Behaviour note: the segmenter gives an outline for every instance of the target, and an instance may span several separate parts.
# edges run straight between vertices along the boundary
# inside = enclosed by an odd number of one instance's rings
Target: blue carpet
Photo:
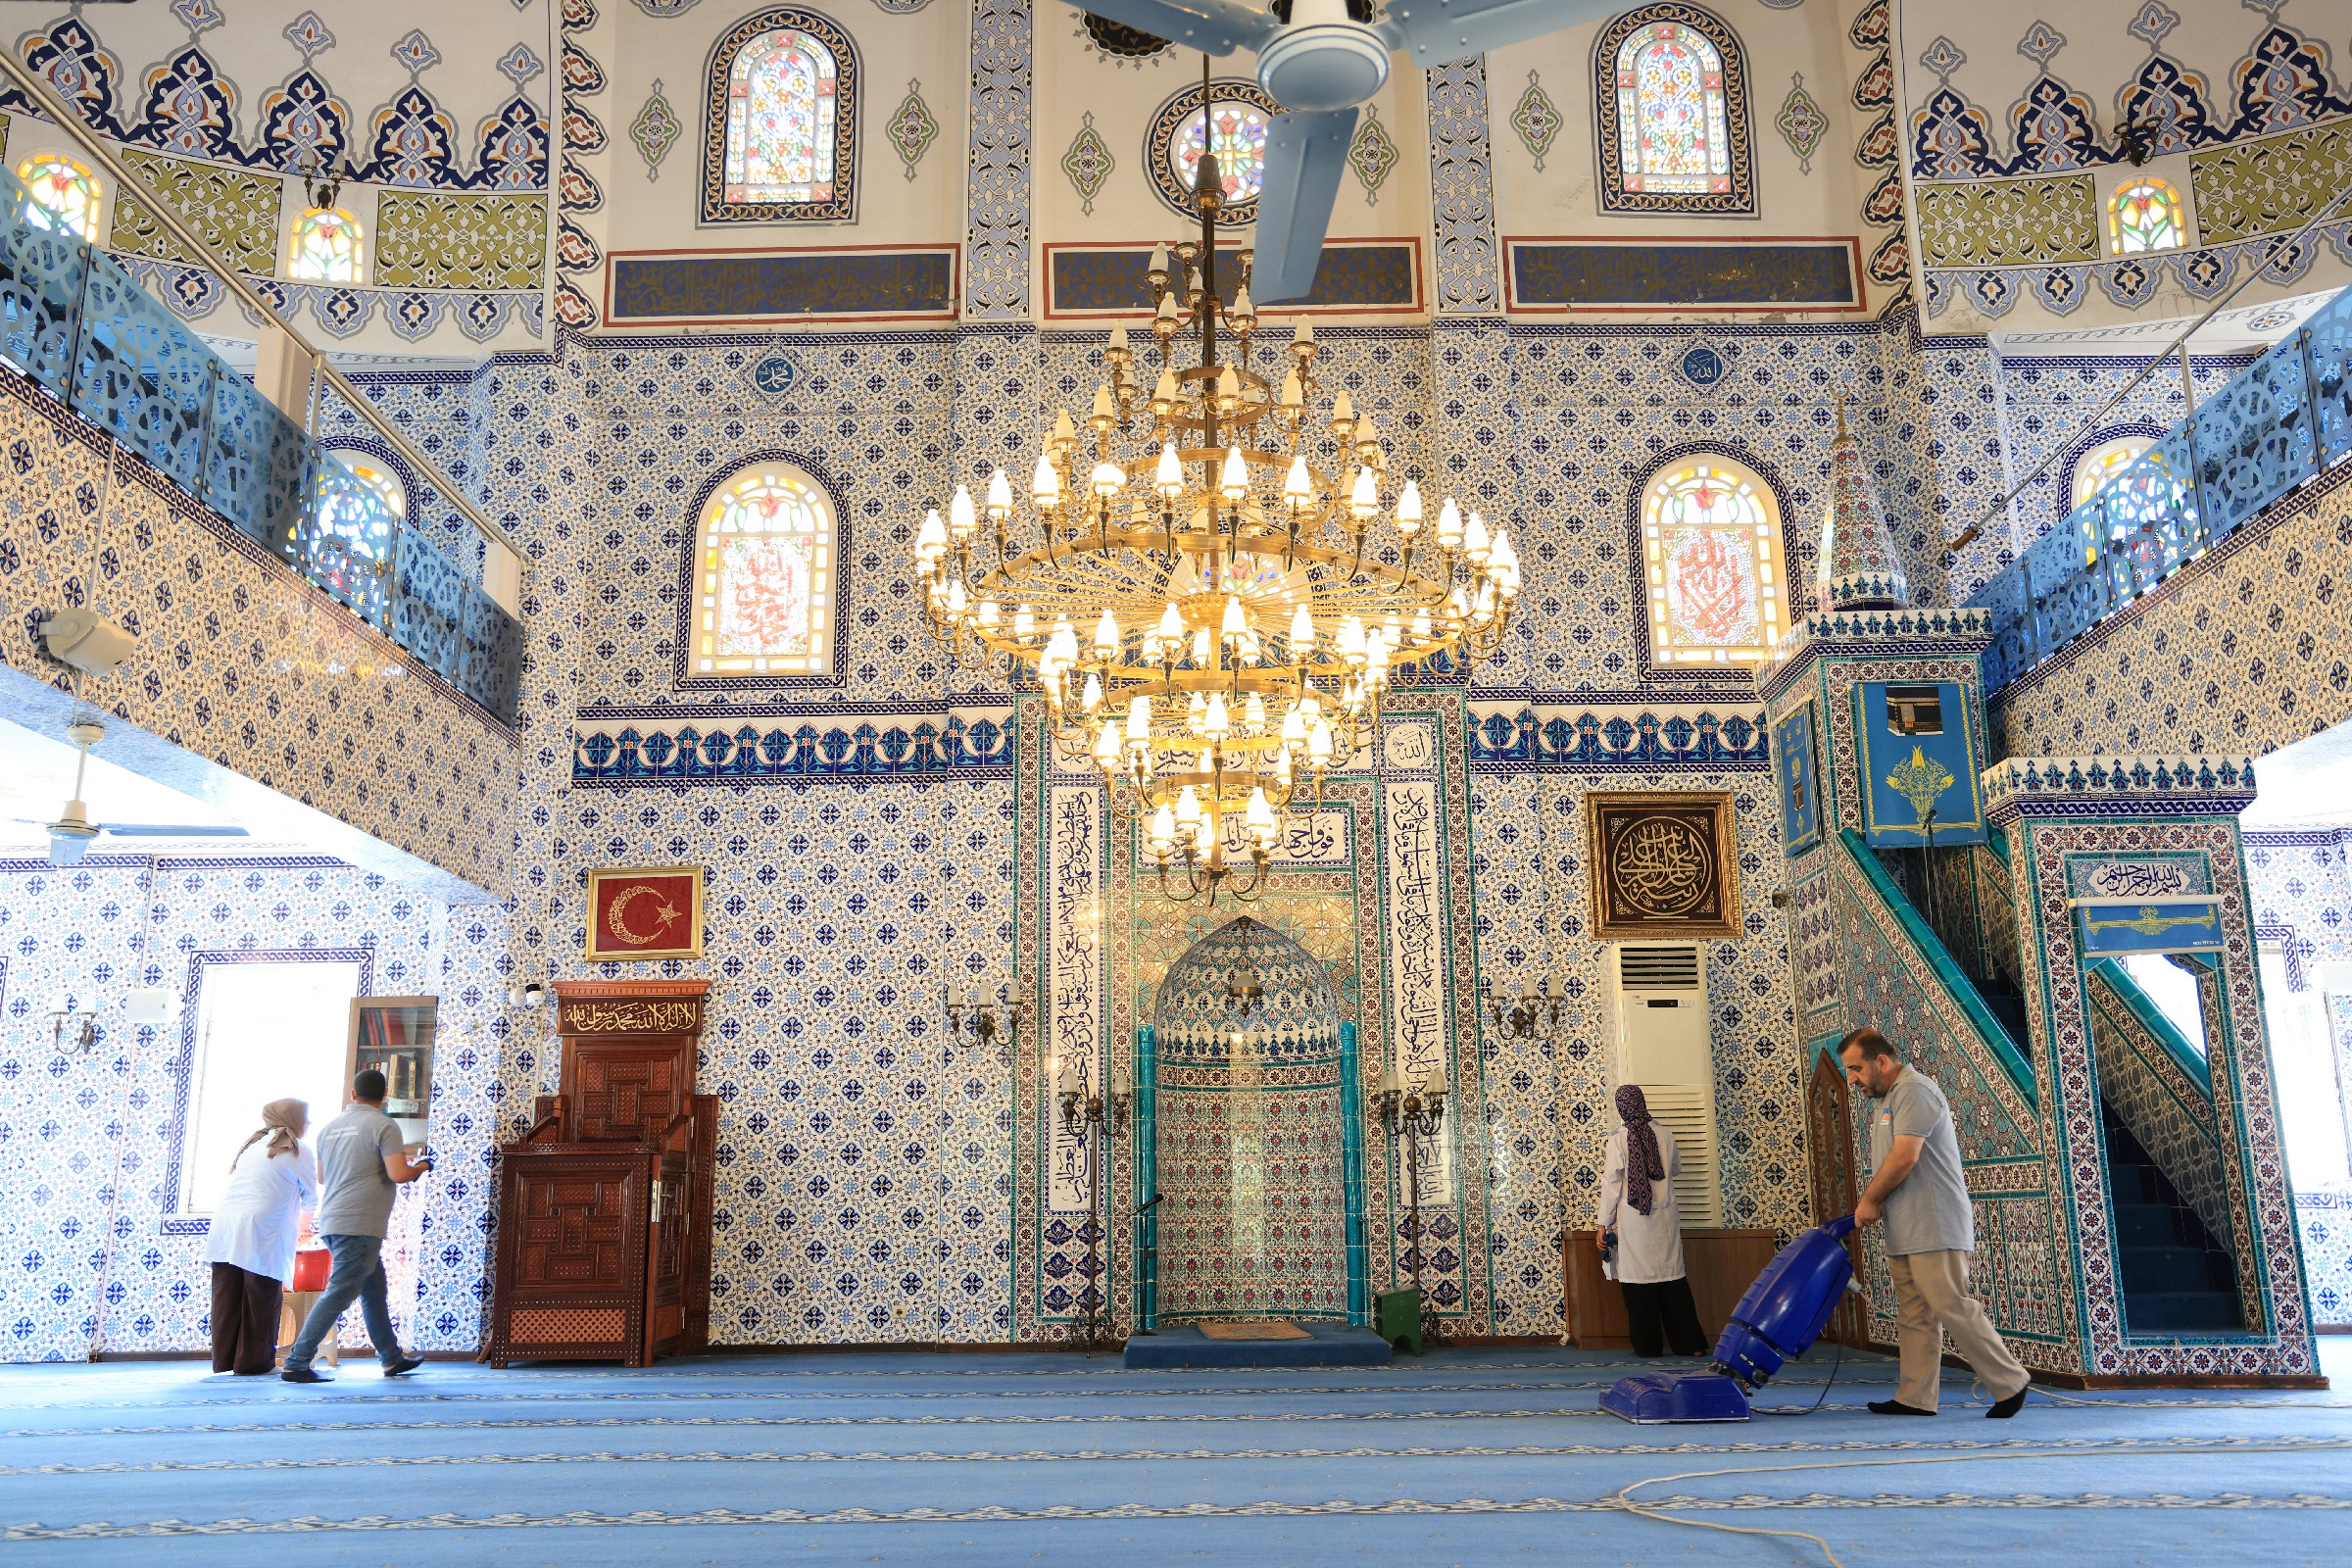
[[[1984,1422],[1961,1375],[1947,1380],[1939,1421],[1887,1421],[1858,1407],[1890,1392],[1891,1364],[1850,1352],[1818,1412],[1726,1427],[1632,1428],[1595,1411],[1597,1394],[1636,1364],[1603,1353],[1438,1349],[1383,1367],[1134,1373],[1103,1354],[733,1356],[629,1370],[432,1364],[413,1380],[385,1383],[362,1365],[328,1388],[212,1377],[190,1362],[0,1368],[0,1552],[10,1564],[566,1564],[921,1561],[928,1568],[1093,1556],[1122,1562],[1205,1557],[1253,1564],[1528,1562],[1822,1564],[1810,1542],[1703,1531],[1628,1512],[1620,1493],[1687,1519],[1820,1534],[1849,1568],[2011,1562],[2128,1568],[2259,1554],[2266,1565],[2341,1564],[2352,1530],[2352,1396],[2340,1394],[2103,1393],[2077,1406],[2038,1394],[2014,1423]],[[1831,1358],[1819,1350],[1761,1396],[1762,1407],[1803,1411],[1823,1394]],[[2337,1379],[2352,1373],[2352,1342],[2326,1344]]]
[[[1298,1324],[1308,1335],[1302,1339],[1240,1340],[1211,1339],[1194,1324],[1176,1325],[1127,1340],[1121,1363],[1126,1370],[1152,1370],[1386,1366],[1392,1358],[1392,1348],[1373,1329],[1333,1322],[1307,1321]]]

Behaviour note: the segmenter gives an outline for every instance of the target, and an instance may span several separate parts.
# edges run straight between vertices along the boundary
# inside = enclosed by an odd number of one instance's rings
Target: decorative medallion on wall
[[[1829,123],[1826,113],[1804,88],[1802,73],[1792,73],[1790,88],[1775,120],[1775,125],[1799,160],[1800,172],[1810,173],[1810,159],[1826,132]]]
[[[1252,81],[1219,80],[1210,83],[1210,115],[1202,116],[1202,87],[1196,85],[1177,92],[1160,107],[1147,129],[1144,147],[1145,169],[1154,190],[1172,210],[1191,219],[1199,216],[1189,203],[1195,171],[1203,150],[1215,152],[1226,196],[1218,220],[1239,226],[1253,221],[1271,121],[1282,107]]]
[[[905,176],[909,182],[915,178],[917,165],[939,133],[940,125],[921,99],[919,79],[910,79],[906,96],[894,114],[886,130],[905,167]]]
[[[703,866],[677,866],[590,869],[587,873],[587,911],[585,956],[592,961],[624,961],[699,957],[703,951]]]
[[[1543,172],[1545,159],[1563,124],[1561,117],[1542,85],[1537,71],[1531,70],[1528,74],[1528,84],[1509,119],[1511,126],[1533,158],[1536,171]]]
[[[1813,721],[1813,705],[1808,701],[1775,723],[1771,748],[1778,779],[1781,806],[1784,853],[1794,858],[1822,842],[1822,818]]]
[[[1720,382],[1728,371],[1729,360],[1724,350],[1703,332],[1685,350],[1675,363],[1676,371],[1690,386],[1702,391],[1710,390]]]
[[[1401,155],[1379,117],[1376,105],[1367,104],[1348,149],[1348,164],[1364,187],[1367,205],[1376,205],[1382,184],[1400,160]]]
[[[1078,33],[1101,55],[1116,63],[1140,62],[1156,58],[1173,50],[1169,40],[1088,12],[1081,12],[1078,19]]]
[[[628,134],[647,166],[649,182],[658,179],[660,165],[683,132],[683,127],[666,98],[662,80],[658,78],[653,82],[650,95],[629,127]]]
[[[1091,216],[1095,199],[1106,183],[1115,164],[1109,149],[1094,126],[1094,117],[1091,111],[1084,114],[1081,127],[1061,160],[1061,168],[1082,199],[1082,213]]]
[[[1611,792],[1587,793],[1589,860],[1592,868],[1592,936],[1602,941],[1690,937],[1733,937],[1740,934],[1733,796],[1727,791]]]

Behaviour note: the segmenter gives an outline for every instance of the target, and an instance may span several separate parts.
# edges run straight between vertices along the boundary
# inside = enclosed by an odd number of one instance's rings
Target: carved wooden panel
[[[693,1091],[696,1045],[692,1038],[612,1040],[590,1038],[565,1041],[562,1077],[570,1116],[569,1136],[580,1142],[652,1142],[661,1138],[671,1119],[685,1110]]]
[[[592,1287],[623,1279],[632,1251],[628,1230],[639,1198],[633,1189],[642,1169],[540,1174],[524,1168],[517,1186],[514,1286],[529,1293],[543,1287]]]
[[[1852,1211],[1858,1200],[1857,1176],[1858,1156],[1854,1138],[1849,1086],[1836,1056],[1819,1052],[1807,1089],[1807,1145],[1814,1220],[1818,1224]],[[1825,1337],[1858,1348],[1869,1344],[1860,1298],[1850,1294],[1841,1297]],[[1859,1239],[1849,1238],[1846,1245],[1858,1278],[1863,1267]]]
[[[647,1362],[649,1211],[657,1153],[650,1148],[555,1144],[508,1145],[501,1169],[501,1221],[495,1250],[490,1359],[503,1367],[512,1356],[560,1359],[619,1359],[638,1366]]]

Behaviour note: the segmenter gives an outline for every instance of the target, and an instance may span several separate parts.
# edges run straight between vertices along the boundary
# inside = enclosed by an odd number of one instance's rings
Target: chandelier
[[[1213,897],[1245,852],[1253,869],[1228,891],[1251,899],[1293,811],[1321,803],[1326,775],[1373,738],[1384,694],[1399,667],[1464,668],[1499,648],[1520,585],[1519,562],[1505,532],[1445,498],[1432,518],[1410,477],[1386,502],[1388,462],[1373,417],[1355,414],[1346,390],[1321,405],[1314,332],[1304,320],[1270,357],[1259,346],[1247,249],[1231,305],[1218,296],[1215,218],[1223,195],[1214,152],[1202,153],[1196,181],[1200,239],[1153,249],[1148,268],[1158,372],[1147,394],[1126,326],[1113,328],[1102,355],[1104,377],[1082,423],[1063,410],[1042,442],[1023,509],[1004,468],[994,471],[979,502],[959,483],[946,512],[926,514],[913,546],[927,627],[955,660],[1008,658],[1016,681],[1042,693],[1059,755],[1099,769],[1120,818],[1141,821],[1169,898]],[[1396,535],[1366,545],[1385,509]],[[1178,365],[1186,338],[1198,343],[1197,364]]]

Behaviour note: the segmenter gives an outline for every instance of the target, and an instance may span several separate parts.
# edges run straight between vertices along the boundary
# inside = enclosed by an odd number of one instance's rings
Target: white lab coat
[[[1679,1154],[1673,1135],[1665,1126],[1651,1122],[1666,1174],[1662,1180],[1652,1179],[1652,1211],[1645,1216],[1626,1200],[1627,1129],[1621,1124],[1607,1142],[1595,1219],[1597,1231],[1616,1230],[1619,1240],[1616,1276],[1621,1283],[1657,1284],[1685,1277],[1680,1217],[1673,1185],[1679,1170]]]
[[[237,1157],[229,1185],[211,1221],[205,1260],[229,1263],[251,1272],[284,1282],[290,1279],[302,1210],[315,1210],[318,1200],[316,1155],[306,1142],[291,1155],[270,1155],[268,1138],[247,1147]]]

